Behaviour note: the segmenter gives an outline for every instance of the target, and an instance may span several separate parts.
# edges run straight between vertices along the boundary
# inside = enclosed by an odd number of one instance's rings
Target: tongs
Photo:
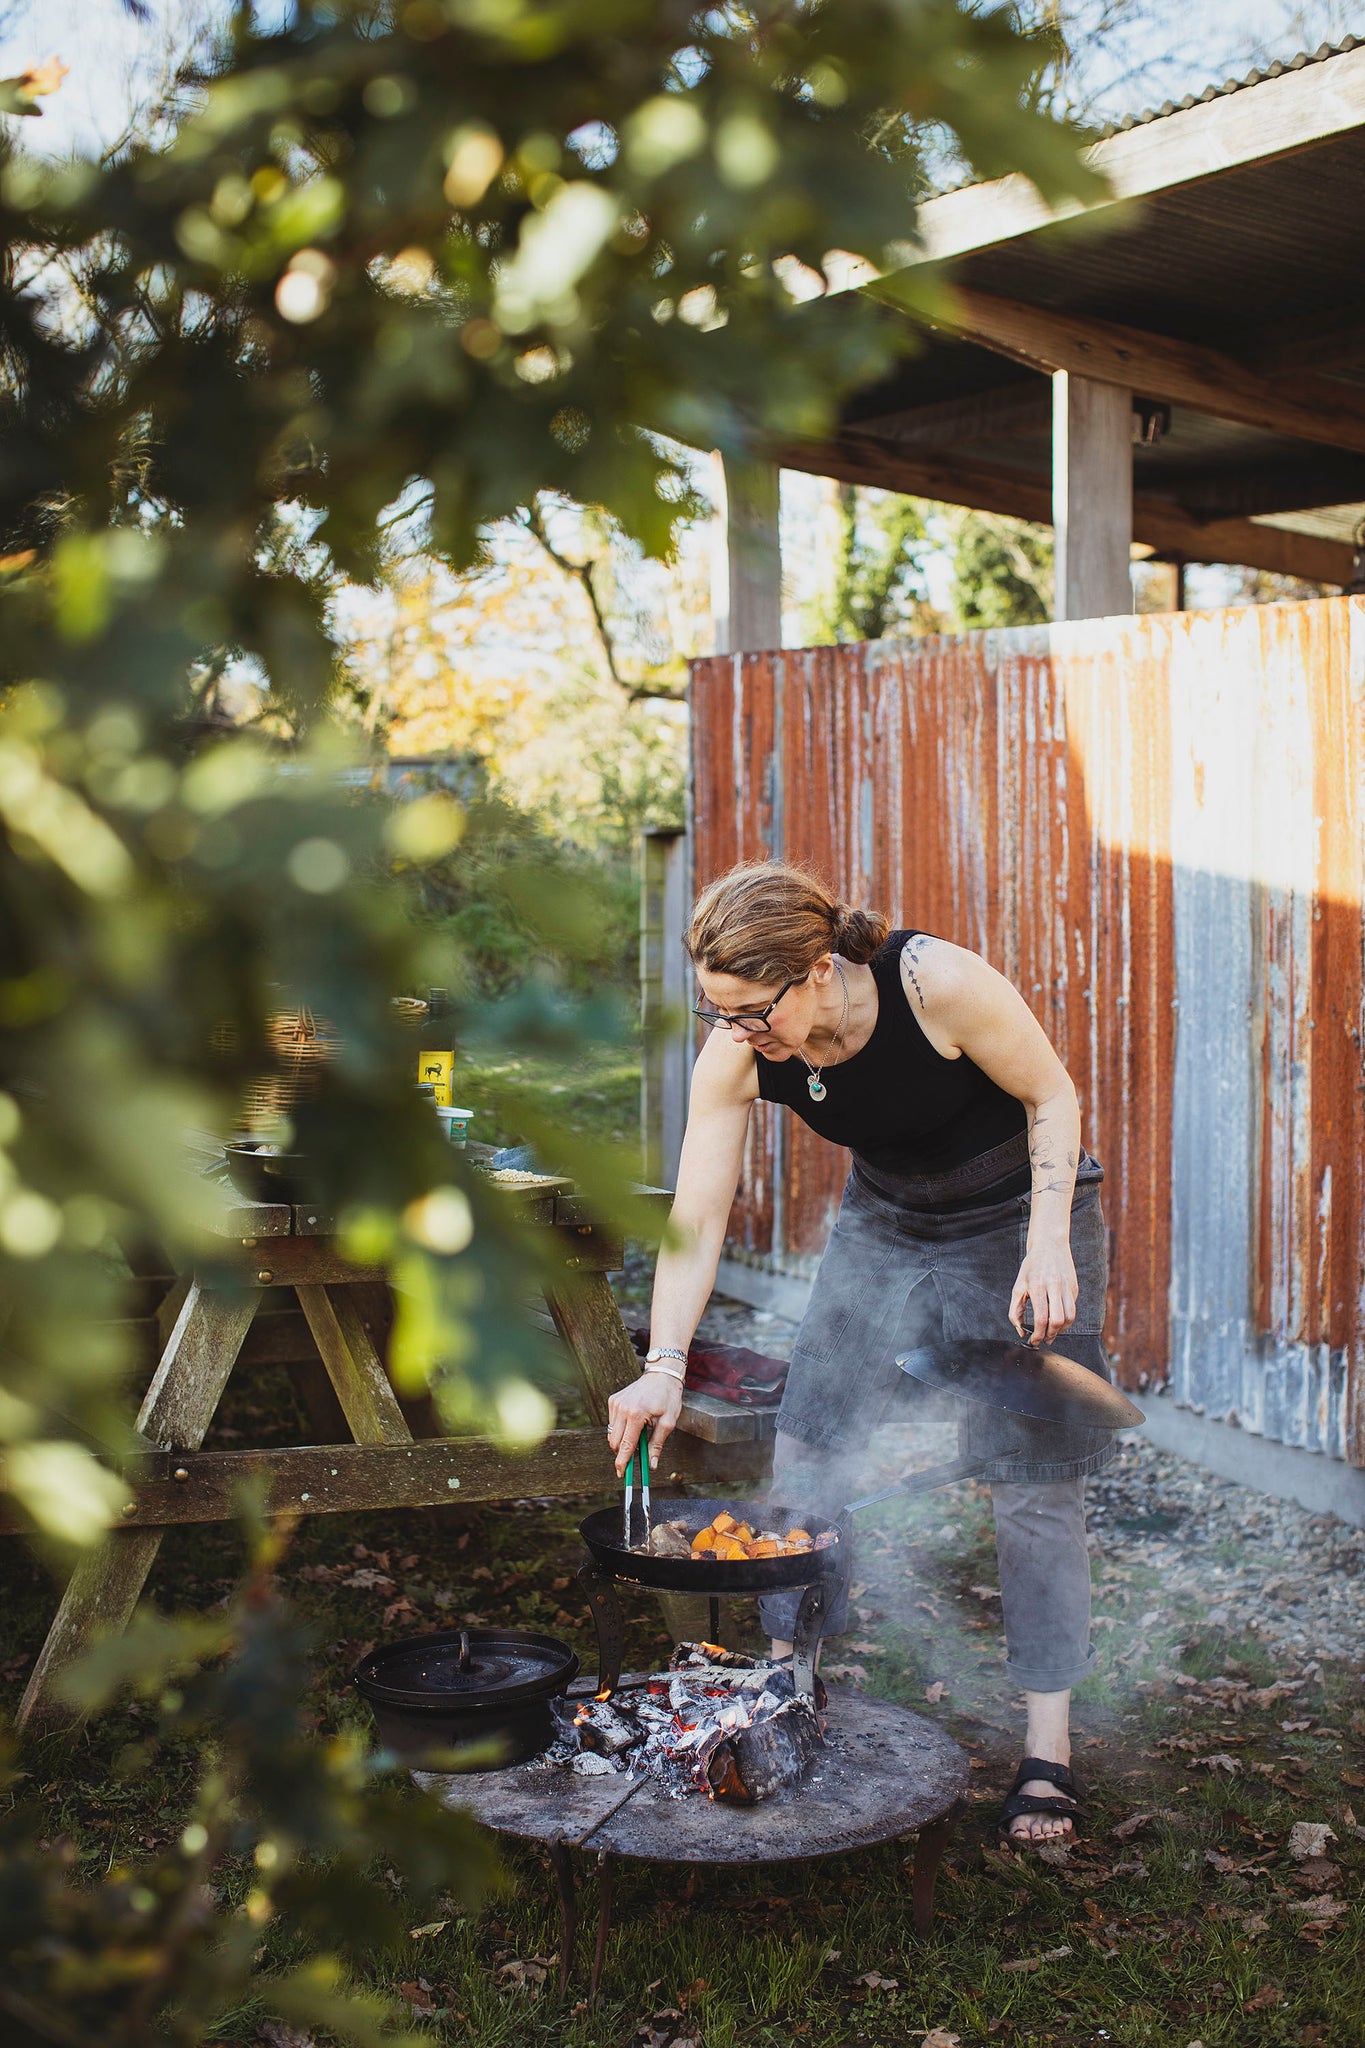
[[[643,1430],[626,1468],[624,1479],[623,1539],[626,1550],[633,1547],[632,1519],[634,1503],[636,1466],[638,1459],[641,1512],[643,1519],[643,1541],[647,1541],[650,1533],[650,1477],[647,1438]]]

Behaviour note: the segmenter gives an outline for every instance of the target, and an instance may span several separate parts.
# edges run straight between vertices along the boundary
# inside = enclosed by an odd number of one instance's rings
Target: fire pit
[[[415,1782],[453,1808],[467,1809],[492,1830],[548,1848],[556,1877],[561,1924],[559,1983],[567,1987],[579,1918],[572,1851],[593,1854],[599,1866],[598,1925],[589,1992],[595,1995],[602,1976],[611,1921],[613,1860],[620,1857],[697,1866],[744,1865],[814,1859],[868,1847],[917,1832],[910,1891],[914,1926],[923,1937],[931,1931],[936,1876],[968,1774],[968,1756],[941,1728],[903,1708],[838,1686],[828,1691],[828,1734],[806,1776],[755,1805],[702,1797],[676,1799],[650,1775],[605,1774],[585,1777],[539,1759],[501,1772],[457,1775],[414,1773]],[[579,1681],[568,1700],[591,1698],[590,1684]],[[648,1676],[630,1676],[621,1690],[650,1683]]]

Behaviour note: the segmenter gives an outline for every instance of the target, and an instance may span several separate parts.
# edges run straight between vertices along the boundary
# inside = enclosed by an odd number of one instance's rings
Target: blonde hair
[[[890,921],[879,912],[854,909],[836,899],[815,875],[799,866],[777,861],[742,863],[708,885],[697,898],[683,944],[694,963],[710,972],[722,973],[763,986],[806,976],[823,954],[834,952],[855,965],[868,963],[887,937]]]

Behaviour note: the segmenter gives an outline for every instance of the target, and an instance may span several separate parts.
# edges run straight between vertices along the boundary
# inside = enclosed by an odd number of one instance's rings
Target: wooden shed
[[[984,951],[1025,989],[1069,1062],[1105,1163],[1116,1266],[1110,1337],[1127,1383],[1169,1390],[1155,1427],[1223,1468],[1365,1519],[1365,1140],[1361,1050],[1365,992],[1365,603],[1352,596],[1365,475],[1365,46],[1356,38],[1127,123],[1093,148],[1112,195],[1081,218],[1058,219],[1026,184],[1009,178],[944,194],[921,211],[922,258],[951,261],[957,310],[885,384],[860,395],[827,443],[773,449],[774,466],[732,474],[726,653],[694,665],[690,881],[760,852],[815,861],[850,895]],[[781,653],[776,465],[1054,524],[1058,599],[1054,626]],[[756,1123],[722,1283],[754,1300],[798,1306],[838,1199],[839,1163],[764,1107]],[[1188,561],[1261,566],[1349,593],[1304,604],[1181,616],[1178,571]],[[1172,614],[1133,619],[1129,562],[1135,542],[1173,563]]]

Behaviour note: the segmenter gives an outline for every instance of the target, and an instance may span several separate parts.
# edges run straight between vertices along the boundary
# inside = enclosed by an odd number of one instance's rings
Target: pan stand
[[[569,1843],[561,1838],[549,1844],[549,1852],[558,1894],[560,1925],[560,1944],[558,1986],[561,1997],[566,1993],[576,1948],[578,1927],[577,1890]],[[609,1850],[596,1851],[598,1883],[598,1918],[589,1988],[589,2000],[595,2002],[600,1986],[611,1924],[614,1860]]]
[[[615,1691],[619,1682],[624,1654],[624,1623],[615,1581],[594,1563],[584,1563],[576,1574],[590,1609],[596,1632],[598,1645],[597,1690],[600,1697]]]

